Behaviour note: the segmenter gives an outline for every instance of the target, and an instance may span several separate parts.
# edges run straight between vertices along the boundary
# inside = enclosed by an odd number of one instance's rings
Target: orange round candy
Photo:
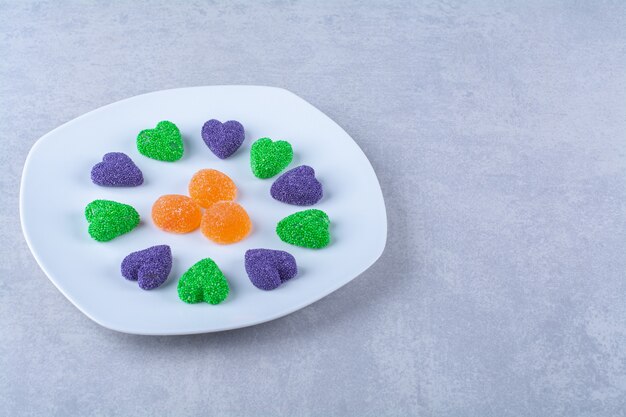
[[[235,199],[237,194],[237,189],[232,179],[225,174],[217,170],[211,169],[203,169],[194,174],[189,184],[189,194],[193,200],[197,202],[201,207],[207,208],[219,201],[230,201]]]
[[[248,235],[252,226],[251,221],[247,213],[243,207],[235,202],[229,201],[221,201],[214,204],[206,210],[202,218],[201,228],[202,232],[206,237],[219,244],[228,244],[238,242]]]
[[[182,195],[163,195],[156,200],[152,208],[152,218],[156,226],[165,231],[175,233],[188,233],[198,228],[202,218],[202,212],[200,206],[189,197]]]

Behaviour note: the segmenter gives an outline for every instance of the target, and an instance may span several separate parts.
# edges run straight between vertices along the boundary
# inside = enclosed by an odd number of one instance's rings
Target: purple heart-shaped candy
[[[297,266],[295,258],[287,252],[278,250],[262,249],[252,249],[245,252],[245,268],[251,282],[258,288],[264,290],[273,290],[288,280],[296,276],[297,272]]]
[[[215,119],[211,119],[203,125],[201,134],[204,141],[212,152],[221,159],[225,159],[232,155],[243,143],[245,137],[244,128],[240,122],[233,120],[222,123]]]
[[[323,190],[322,185],[315,177],[315,170],[306,164],[292,169],[281,175],[272,185],[270,191],[272,197],[277,200],[286,203],[301,206],[308,206],[313,205],[320,201],[323,195]]]
[[[112,152],[104,155],[103,160],[92,168],[91,174],[91,178],[94,183],[101,186],[120,187],[127,187],[138,186],[143,183],[143,176],[141,171],[134,163],[129,156],[120,152]]]
[[[146,249],[131,253],[124,258],[121,265],[121,273],[127,279],[133,281],[138,281],[139,287],[145,290],[153,289],[162,285],[167,279],[172,267],[172,256],[170,247],[167,245],[157,245]]]

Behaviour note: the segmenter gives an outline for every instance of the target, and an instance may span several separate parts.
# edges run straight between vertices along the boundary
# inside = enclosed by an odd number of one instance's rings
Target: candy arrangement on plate
[[[166,233],[186,234],[199,230],[210,241],[223,245],[236,243],[246,238],[255,228],[244,207],[236,202],[238,190],[234,181],[226,174],[216,169],[206,168],[198,171],[191,177],[186,194],[166,194],[158,197],[152,206],[151,217],[154,225]],[[301,165],[283,172],[293,161],[293,150],[290,142],[263,137],[254,142],[250,150],[250,167],[253,175],[261,180],[278,176],[271,186],[270,196],[281,203],[297,206],[313,206],[323,198],[323,187],[311,166]],[[218,304],[226,300],[230,291],[228,280],[214,260],[208,257],[199,260],[179,277],[177,295],[184,303],[199,303]],[[298,274],[297,262],[293,255],[285,251],[266,248],[255,248],[242,253],[241,258],[251,284],[263,291],[275,290]],[[98,242],[108,242],[135,229],[140,222],[140,215],[134,207],[116,201],[96,199],[84,207],[89,235]],[[121,262],[121,275],[128,280],[137,282],[140,289],[153,290],[163,285],[170,276],[174,258],[170,246],[157,244],[128,254]],[[311,249],[322,249],[330,244],[330,219],[324,211],[316,209],[306,209],[287,216],[276,224],[276,236],[285,243]],[[154,129],[141,130],[136,139],[137,150],[145,157],[174,164],[183,157],[185,150],[181,134],[175,123],[161,120]],[[143,173],[130,156],[120,152],[109,152],[92,168],[91,177],[93,184],[104,187],[138,187],[144,183]],[[223,122],[212,119],[202,125],[201,135],[204,142],[213,154],[223,160],[235,154],[245,140],[244,125],[234,120]]]
[[[280,87],[230,85],[190,87],[151,92],[128,98],[88,112],[46,133],[33,145],[24,163],[19,200],[20,220],[26,243],[45,276],[82,314],[105,328],[132,334],[159,335],[195,334],[235,329],[274,320],[301,309],[338,290],[368,269],[383,253],[387,237],[387,221],[383,193],[372,165],[355,140],[336,121],[302,98]],[[223,282],[207,260],[186,277],[179,293],[186,301],[202,300],[194,305],[179,299],[178,285],[186,271],[208,257],[222,273],[230,291],[222,303],[211,305],[223,296]],[[197,271],[213,276],[214,293],[204,291],[205,279]],[[292,156],[286,167],[282,158],[291,152]],[[290,143],[273,146],[282,139]]]

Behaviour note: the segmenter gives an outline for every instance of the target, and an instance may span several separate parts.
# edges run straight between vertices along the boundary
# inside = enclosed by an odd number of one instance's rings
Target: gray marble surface
[[[0,1],[0,106],[1,146],[0,415],[5,416],[410,416],[625,416],[626,407],[626,4],[622,1],[500,1],[358,2],[331,1],[211,2],[25,2]],[[24,159],[37,138],[59,125],[97,107],[140,93],[175,87],[214,84],[259,84],[286,87],[326,112],[355,138],[372,162],[382,185],[390,220],[387,251],[372,268],[344,288],[309,307],[273,322],[236,331],[184,337],[141,337],[112,332],[93,323],[69,303],[46,278],[31,255],[21,234],[18,212],[19,182]]]

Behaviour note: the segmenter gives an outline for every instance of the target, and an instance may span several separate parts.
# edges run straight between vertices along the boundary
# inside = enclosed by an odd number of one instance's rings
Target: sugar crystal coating
[[[218,120],[212,118],[203,125],[201,133],[203,140],[212,152],[221,159],[225,159],[235,153],[242,144],[245,138],[245,133],[242,124],[237,121],[232,120],[222,123]]]
[[[119,152],[112,152],[104,155],[102,161],[97,164],[92,168],[91,175],[92,182],[97,185],[112,187],[132,187],[141,185],[143,182],[143,176],[141,171],[134,163],[130,157],[123,153]]]
[[[277,223],[276,231],[280,239],[287,243],[302,247],[318,249],[325,247],[330,243],[330,232],[329,234],[330,219],[326,213],[317,209],[308,209],[289,215]]]
[[[140,153],[145,156],[156,160],[173,162],[181,159],[184,153],[184,147],[181,134],[177,126],[173,123],[169,121],[160,121],[154,129],[147,129],[140,132],[137,137],[137,148]]]
[[[218,304],[227,298],[230,290],[227,280],[222,272],[213,260],[209,258],[205,258],[195,264],[182,275],[178,283],[177,287],[179,298],[186,303],[193,303],[206,302],[210,304]]]
[[[254,175],[259,178],[264,179],[273,177],[280,172],[290,164],[293,158],[293,149],[289,142],[281,140],[274,142],[269,138],[260,138],[252,145],[250,153],[251,161],[251,168]]]
[[[219,201],[235,200],[237,193],[237,187],[230,177],[220,171],[212,169],[203,169],[194,174],[189,184],[189,196],[202,207],[206,208]]]
[[[140,223],[140,216],[132,206],[109,200],[94,200],[85,207],[85,217],[89,224],[88,231],[90,235],[94,240],[102,242],[109,241],[134,229]]]
[[[169,195],[164,195],[158,198],[153,205],[152,210],[152,219],[156,226],[165,231],[175,233],[188,233],[198,228],[200,224],[202,216],[202,212],[200,206],[190,198],[183,195],[171,194]]]
[[[221,244],[228,244],[235,243],[245,238],[250,232],[252,225],[251,221],[247,213],[243,207],[235,202],[229,201],[220,201],[206,209],[202,218],[201,227],[202,232],[206,237],[215,242]]]
[[[172,267],[172,256],[170,247],[167,245],[156,245],[149,248],[131,253],[124,258],[121,264],[121,272],[123,277],[131,281],[138,281],[139,287],[145,290],[150,290],[161,286],[167,279]]]
[[[321,183],[315,177],[315,170],[306,164],[292,169],[282,174],[272,185],[270,192],[272,197],[277,200],[285,203],[302,206],[308,206],[313,205],[320,201],[323,195],[323,191]]]
[[[245,268],[251,282],[258,288],[266,291],[275,289],[283,283],[297,275],[297,266],[295,258],[286,251],[266,249],[252,249],[245,252]]]

